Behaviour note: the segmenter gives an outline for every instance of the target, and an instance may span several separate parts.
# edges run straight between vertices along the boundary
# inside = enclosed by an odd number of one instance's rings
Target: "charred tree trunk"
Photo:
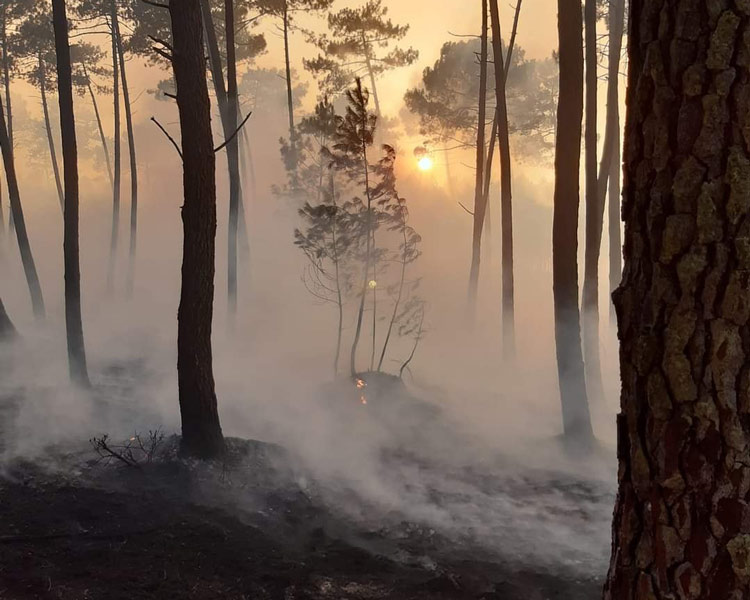
[[[619,93],[620,65],[624,32],[625,0],[610,0],[609,12],[608,90],[605,141],[605,149],[600,167],[599,184],[599,196],[601,215],[600,232],[603,228],[605,196],[609,195],[608,216],[609,244],[609,277],[610,297],[620,283],[622,274],[622,253],[620,223],[620,205],[621,143],[619,105]],[[610,302],[610,320],[615,320],[614,304]]]
[[[748,231],[750,227],[747,89],[750,82],[747,39],[748,12],[739,5],[717,7],[709,1],[669,3],[653,0],[638,0],[631,3],[624,171],[625,264],[623,282],[615,294],[619,333],[622,382],[621,413],[618,419],[619,488],[613,527],[613,551],[604,597],[608,600],[687,598],[737,599],[750,597],[750,530],[748,526],[748,448],[750,444],[748,343],[750,328]]]
[[[237,309],[237,279],[238,221],[240,198],[239,138],[235,133],[238,121],[238,90],[237,86],[234,11],[234,0],[225,0],[226,53],[227,57],[227,121],[230,128],[228,135],[231,139],[227,146],[227,158],[229,167],[230,190],[228,232],[228,310],[230,321],[234,319]]]
[[[481,245],[487,197],[484,193],[485,139],[486,109],[488,41],[488,9],[487,0],[481,0],[481,8],[482,12],[481,21],[480,70],[476,151],[475,196],[473,218],[472,253],[470,270],[469,289],[469,308],[473,319],[476,309],[481,257]]]
[[[91,84],[90,77],[84,63],[83,67],[87,88],[91,99],[101,143],[105,160],[109,180],[112,187],[114,184],[109,151],[106,140],[97,101]]]
[[[130,181],[131,185],[131,201],[128,268],[126,280],[126,291],[128,296],[132,295],[134,285],[137,239],[138,193],[138,177],[136,152],[131,105],[125,65],[123,45],[119,27],[119,19],[116,9],[112,13],[113,26],[119,66],[128,139]]]
[[[38,64],[40,79],[40,86],[41,98],[45,128],[56,187],[61,208],[64,209],[64,195],[55,145],[51,124],[47,98],[47,87],[46,66],[41,54],[38,55]]]
[[[31,297],[33,312],[37,319],[43,319],[45,315],[43,296],[27,232],[20,197],[12,149],[6,125],[4,111],[0,102],[0,144],[8,185],[11,209],[15,227],[15,231],[24,270]]]
[[[112,48],[113,74],[113,158],[114,162],[113,173],[113,198],[110,246],[107,281],[107,288],[111,293],[114,288],[115,271],[119,239],[120,204],[121,182],[121,141],[119,65],[117,47],[117,41],[114,26],[117,14],[116,3],[112,0],[110,11],[111,43]]]
[[[224,453],[224,441],[219,420],[213,372],[211,338],[214,296],[216,215],[215,161],[204,55],[203,30],[199,0],[170,0],[169,7],[172,27],[173,47],[172,62],[175,76],[182,142],[184,199],[182,214],[184,237],[181,295],[178,316],[178,373],[179,395],[182,424],[182,448],[185,453],[202,458],[216,458]]]
[[[498,127],[498,143],[501,162],[501,218],[502,240],[502,307],[503,353],[508,358],[513,358],[515,353],[514,304],[513,240],[511,159],[510,154],[509,129],[505,88],[506,74],[503,60],[502,41],[497,0],[490,0],[493,51],[495,58],[495,77]]]
[[[16,337],[17,336],[17,332],[5,309],[2,299],[0,297],[0,341],[7,341]]]
[[[553,287],[556,351],[565,438],[571,442],[585,445],[592,441],[593,435],[587,398],[581,345],[577,254],[577,232],[578,224],[580,149],[583,112],[583,33],[580,0],[558,0],[559,64],[560,89],[558,102],[553,223]]]
[[[89,382],[82,324],[81,305],[79,250],[79,202],[77,148],[74,114],[71,65],[65,0],[52,0],[57,69],[59,107],[64,171],[64,258],[65,280],[65,309],[69,366],[71,380],[79,385],[88,386]]]

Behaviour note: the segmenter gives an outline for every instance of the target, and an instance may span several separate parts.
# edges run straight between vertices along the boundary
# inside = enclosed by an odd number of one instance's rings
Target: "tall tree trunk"
[[[117,4],[112,0],[110,10],[111,44],[113,67],[113,157],[114,162],[113,175],[113,197],[111,231],[107,281],[107,288],[110,293],[114,290],[114,284],[116,263],[119,240],[119,235],[121,180],[121,137],[120,104],[119,63],[117,48],[117,38],[114,24],[117,14]]]
[[[337,337],[336,348],[334,362],[334,376],[338,375],[338,368],[340,357],[342,341],[343,323],[343,295],[341,287],[340,260],[338,246],[337,224],[339,219],[337,202],[336,198],[335,179],[333,168],[329,167],[329,182],[331,197],[331,201],[335,210],[333,216],[332,235],[336,288],[337,298],[336,300],[338,312]]]
[[[112,12],[115,39],[116,43],[125,114],[126,126],[128,137],[129,165],[131,188],[131,202],[128,269],[126,279],[126,289],[128,296],[132,295],[134,285],[137,238],[138,192],[138,178],[136,152],[131,105],[125,65],[123,45],[119,27],[119,19],[116,10]]]
[[[176,83],[183,156],[184,203],[182,213],[184,237],[181,294],[178,316],[178,381],[182,428],[182,448],[185,453],[202,458],[215,458],[223,454],[224,444],[218,413],[213,372],[211,338],[214,294],[216,214],[215,160],[204,54],[202,19],[199,0],[171,0],[169,4],[173,43],[172,61]]]
[[[615,295],[620,343],[621,412],[618,418],[618,492],[613,525],[613,551],[603,598],[610,600],[686,598],[735,599],[750,598],[750,529],[748,525],[748,449],[750,445],[749,363],[750,307],[748,303],[750,258],[748,251],[750,156],[746,139],[748,67],[747,12],[738,5],[717,6],[707,1],[668,3],[655,0],[637,0],[630,4],[628,107],[625,134],[623,215],[625,223],[623,280]]]
[[[114,184],[110,157],[105,134],[103,128],[97,101],[91,84],[90,77],[84,63],[83,67],[87,88],[91,99],[101,143],[105,160],[109,180],[112,187]]]
[[[605,135],[609,139],[610,159],[608,163],[602,158],[599,181],[599,191],[603,226],[605,194],[609,195],[608,219],[609,229],[609,273],[610,297],[619,285],[622,274],[622,255],[620,221],[620,201],[621,141],[619,106],[619,93],[620,63],[624,31],[625,9],[625,0],[610,0],[609,13],[608,97],[607,102],[607,127]],[[614,303],[610,302],[610,320],[615,321]],[[606,139],[604,148],[608,147]]]
[[[229,216],[228,227],[228,313],[232,322],[237,309],[237,280],[238,220],[240,196],[239,140],[235,132],[238,121],[238,91],[237,86],[234,11],[234,0],[225,0],[226,53],[227,57],[227,116],[231,139],[227,146],[227,158],[229,166],[230,182]]]
[[[2,60],[3,76],[7,117],[7,127],[10,146],[13,150],[13,125],[10,74],[10,60],[8,54],[7,27],[6,8],[6,3],[3,3],[2,26],[1,36],[2,48]],[[11,233],[14,229],[14,218],[12,210],[9,208],[8,226]]]
[[[26,228],[15,169],[13,153],[5,120],[4,110],[0,102],[0,144],[8,185],[11,209],[15,226],[15,231],[24,270],[31,298],[33,313],[38,320],[44,319],[45,310],[42,292]]]
[[[366,248],[363,283],[361,291],[360,306],[359,304],[355,333],[350,355],[350,372],[352,377],[356,377],[356,353],[360,339],[364,312],[364,308],[367,295],[371,257],[373,249],[371,245],[373,235],[372,202],[372,197],[369,180],[369,166],[367,156],[367,145],[363,142],[362,146],[365,193],[367,202],[366,243]],[[358,77],[356,82],[360,96],[362,93],[362,86],[361,81]],[[362,127],[366,130],[366,122],[362,122]],[[366,121],[366,113],[363,117]]]
[[[400,278],[397,296],[394,306],[389,325],[379,360],[378,367],[378,371],[381,371],[384,360],[394,325],[398,316],[398,310],[401,303],[405,281],[405,277],[407,262],[405,254],[402,257]],[[406,221],[402,221],[402,232],[404,248],[404,254],[406,251],[407,246],[406,225]]]
[[[233,65],[227,65],[230,93],[225,85],[222,60],[209,0],[200,0],[209,57],[209,63],[221,121],[224,138],[229,139],[237,129],[239,105],[237,96],[236,59],[232,59]],[[242,199],[240,177],[238,135],[227,146],[227,163],[230,186],[229,211],[228,262],[227,268],[228,310],[231,320],[236,313],[237,299],[237,235],[240,217],[243,219],[242,230],[247,238],[244,215],[241,211]],[[234,82],[231,81],[230,67],[233,71]]]
[[[71,63],[65,0],[52,0],[57,69],[58,91],[64,174],[64,233],[65,307],[69,368],[71,380],[79,385],[88,386],[89,382],[86,360],[81,311],[80,271],[79,254],[79,201],[77,151],[73,101]]]
[[[476,311],[481,255],[481,240],[486,208],[486,202],[487,198],[484,193],[485,137],[487,81],[488,35],[488,11],[487,0],[481,0],[481,22],[480,69],[476,153],[475,193],[473,219],[472,249],[469,284],[469,309],[473,317]]]
[[[379,119],[382,115],[375,78],[374,71],[372,64],[372,58],[370,54],[370,45],[366,38],[364,30],[361,34],[364,51],[366,67],[370,81],[374,103],[375,103],[376,113]]]
[[[591,443],[593,435],[587,398],[581,345],[577,254],[577,242],[581,129],[583,114],[583,33],[580,0],[558,0],[559,66],[560,87],[557,116],[557,131],[555,157],[555,181],[553,223],[553,287],[556,349],[564,431],[566,440],[581,444]]]
[[[495,59],[495,80],[497,107],[498,133],[498,143],[501,162],[501,218],[502,240],[502,312],[503,352],[505,357],[513,358],[515,354],[513,246],[512,191],[512,182],[509,131],[505,83],[507,78],[503,58],[502,41],[497,0],[490,0],[490,9],[493,35],[492,40]]]
[[[17,336],[17,332],[5,309],[2,299],[0,297],[0,341],[7,341]]]
[[[293,150],[296,149],[296,140],[293,95],[293,90],[291,72],[289,40],[289,25],[288,0],[282,0],[284,4],[283,9],[282,22],[285,59],[285,69],[287,88],[287,93],[288,115],[290,143]]]
[[[603,402],[603,386],[600,362],[599,339],[599,322],[598,301],[599,275],[598,268],[601,240],[603,204],[600,200],[597,177],[597,65],[598,61],[596,28],[597,14],[596,0],[585,0],[585,62],[586,68],[585,91],[586,96],[585,109],[585,188],[586,210],[584,278],[582,308],[583,316],[584,358],[588,397],[595,402]]]
[[[46,66],[41,54],[38,54],[38,65],[40,77],[40,84],[41,98],[45,128],[56,187],[61,208],[62,210],[64,206],[64,195],[55,146],[52,130],[47,98],[46,91],[47,87]]]

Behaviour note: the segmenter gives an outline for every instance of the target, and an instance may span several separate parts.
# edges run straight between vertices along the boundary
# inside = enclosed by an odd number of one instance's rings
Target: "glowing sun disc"
[[[428,171],[432,169],[434,165],[433,159],[428,156],[424,156],[418,160],[418,168],[422,171]]]

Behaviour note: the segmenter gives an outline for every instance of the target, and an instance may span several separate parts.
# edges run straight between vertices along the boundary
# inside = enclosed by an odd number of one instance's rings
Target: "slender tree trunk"
[[[80,268],[79,257],[79,201],[77,151],[73,101],[71,63],[65,0],[52,0],[56,55],[61,134],[64,171],[64,256],[65,278],[65,309],[69,366],[71,380],[80,385],[89,386],[81,312]]]
[[[481,0],[482,13],[481,19],[480,72],[479,88],[476,154],[475,193],[473,220],[472,251],[469,285],[469,308],[473,320],[476,310],[481,256],[481,245],[482,231],[485,215],[487,198],[484,194],[485,136],[487,81],[488,33],[487,0]]]
[[[405,280],[406,267],[407,263],[405,254],[402,258],[401,271],[398,292],[387,332],[379,360],[378,367],[378,371],[382,370],[382,367],[387,349],[395,322],[398,315],[398,311],[401,302]],[[406,223],[402,222],[402,232],[403,236],[404,252],[406,251],[407,240],[406,233]]]
[[[599,320],[598,301],[599,275],[598,268],[601,240],[601,229],[603,205],[600,201],[597,177],[597,69],[598,58],[596,45],[597,41],[596,27],[597,17],[596,0],[585,0],[585,63],[586,67],[585,90],[585,194],[586,204],[585,253],[582,310],[583,314],[584,358],[588,396],[594,402],[602,402],[604,396],[600,362],[599,339]]]
[[[373,280],[374,284],[372,288],[373,301],[372,324],[372,337],[371,352],[370,371],[374,370],[375,353],[376,345],[377,317],[377,267],[373,259],[372,272],[373,270]],[[375,248],[374,231],[373,233],[373,243],[372,245],[374,253]]]
[[[40,76],[40,87],[44,121],[50,156],[52,166],[61,209],[64,207],[64,195],[55,146],[52,130],[46,93],[47,84],[46,71],[46,65],[40,53],[38,59],[38,64]]]
[[[117,38],[114,26],[117,14],[115,0],[112,0],[110,10],[111,42],[112,50],[113,72],[113,158],[114,162],[113,173],[113,195],[111,231],[107,281],[107,288],[110,293],[114,290],[115,273],[117,254],[119,244],[121,177],[121,137],[120,102],[119,62],[117,48]]]
[[[232,40],[232,60],[227,56],[227,75],[229,91],[225,85],[222,60],[209,0],[200,0],[209,56],[209,63],[221,121],[224,138],[229,139],[237,128],[239,108],[237,94],[235,44]],[[231,321],[236,313],[237,301],[237,236],[238,229],[244,232],[247,239],[246,227],[244,220],[244,211],[241,211],[242,197],[240,179],[238,135],[227,146],[227,164],[230,187],[229,210],[228,262],[227,267],[228,311]],[[239,229],[239,218],[243,219],[242,228]],[[227,51],[229,48],[229,41],[227,37]]]
[[[501,218],[502,240],[502,315],[503,349],[504,356],[511,359],[515,356],[514,298],[513,220],[512,215],[512,182],[509,131],[505,85],[507,76],[503,59],[502,41],[497,0],[490,0],[490,9],[492,25],[492,33],[493,53],[496,58],[495,79],[498,128],[498,142],[501,164]]]
[[[237,255],[238,219],[240,196],[239,139],[234,133],[237,127],[238,109],[238,98],[234,25],[234,0],[225,0],[226,53],[227,57],[227,113],[228,123],[231,129],[229,135],[233,136],[227,147],[227,157],[229,165],[230,181],[230,192],[228,234],[228,312],[232,322],[237,309]]]
[[[10,70],[10,60],[8,54],[7,27],[6,5],[3,2],[2,29],[1,33],[2,37],[2,62],[7,118],[7,127],[10,146],[12,151],[14,146],[13,141],[13,119],[11,95]],[[14,229],[14,218],[12,210],[9,207],[8,226],[12,233]]]
[[[342,343],[343,321],[343,296],[341,286],[340,261],[338,246],[337,224],[339,219],[337,202],[336,198],[335,181],[333,169],[329,167],[329,177],[331,197],[334,210],[332,229],[332,238],[334,260],[337,300],[338,316],[337,336],[336,349],[334,361],[334,376],[337,376]]]
[[[581,444],[590,444],[593,436],[587,397],[581,345],[577,254],[577,242],[581,129],[583,113],[583,73],[582,18],[579,0],[558,0],[558,16],[560,87],[557,117],[557,132],[555,158],[555,181],[553,223],[553,286],[556,348],[564,430],[567,440]]]
[[[638,0],[630,4],[628,107],[625,132],[623,213],[625,224],[623,281],[615,294],[622,375],[621,412],[618,418],[618,494],[614,515],[612,556],[604,594],[604,600],[741,599],[750,597],[750,529],[748,525],[748,450],[750,446],[749,355],[750,326],[748,237],[750,154],[746,140],[748,67],[747,13],[737,5],[717,6],[705,0],[693,3]]]
[[[371,85],[373,98],[378,118],[382,116],[375,78],[369,48],[369,43],[366,38],[364,31],[362,33],[362,41],[364,50],[366,66]]]
[[[126,127],[128,137],[129,163],[131,190],[131,200],[128,268],[126,280],[126,291],[128,296],[132,295],[134,285],[137,239],[138,193],[138,179],[136,150],[131,106],[127,79],[122,40],[120,33],[118,16],[116,10],[112,12],[115,40],[116,44],[125,113]]]
[[[367,147],[364,141],[362,145],[364,174],[364,180],[367,203],[366,252],[365,256],[364,275],[355,333],[350,356],[350,372],[352,377],[356,377],[356,354],[358,345],[360,340],[366,296],[367,296],[368,282],[372,248],[371,244],[372,240],[373,223],[372,214],[372,199],[369,181],[369,168],[367,156]],[[362,91],[361,80],[357,79],[357,86],[361,95]],[[364,129],[367,123],[362,123]],[[366,115],[362,118],[366,119]]]
[[[223,454],[224,444],[218,413],[213,372],[211,338],[213,310],[215,265],[216,209],[215,160],[204,54],[202,19],[199,0],[171,0],[169,7],[172,25],[174,74],[176,83],[182,145],[184,200],[182,214],[184,237],[181,294],[178,316],[178,381],[182,428],[182,448],[185,453],[202,458],[216,458]]]
[[[16,337],[17,336],[17,332],[5,309],[2,299],[0,297],[0,341],[7,341]]]
[[[25,224],[25,220],[21,203],[12,149],[5,120],[4,110],[0,102],[0,145],[8,184],[10,201],[15,227],[15,231],[24,270],[31,298],[33,312],[37,320],[44,319],[45,311],[43,296]]]
[[[404,370],[406,370],[413,359],[415,355],[420,340],[422,336],[424,320],[424,308],[420,315],[420,321],[415,338],[414,344],[411,352],[408,358],[403,364],[400,369],[399,374],[399,378],[402,378]]]
[[[604,214],[603,209],[607,184],[609,199],[609,270],[610,298],[620,283],[622,274],[622,255],[620,221],[620,204],[621,142],[619,106],[619,75],[624,30],[625,0],[610,0],[609,15],[608,97],[607,104],[607,134],[610,139],[610,160],[606,164],[603,157],[600,172],[599,192],[602,212],[602,230]],[[610,302],[610,319],[615,322],[614,304]]]
[[[112,187],[114,184],[112,170],[109,152],[103,128],[97,101],[93,90],[88,72],[84,63],[83,67],[84,71],[84,76],[86,79],[87,89],[89,93],[94,111],[103,152],[107,169],[108,177]]]
[[[283,21],[283,34],[285,58],[285,68],[287,88],[287,93],[288,115],[290,143],[295,150],[296,146],[295,120],[294,116],[293,93],[290,58],[289,39],[289,25],[288,0],[281,0],[284,2],[282,19]]]

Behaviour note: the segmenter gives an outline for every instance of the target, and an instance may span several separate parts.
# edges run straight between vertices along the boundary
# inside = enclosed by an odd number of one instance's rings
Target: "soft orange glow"
[[[418,168],[422,171],[428,171],[432,169],[434,165],[434,162],[432,158],[428,156],[424,156],[418,160]]]

